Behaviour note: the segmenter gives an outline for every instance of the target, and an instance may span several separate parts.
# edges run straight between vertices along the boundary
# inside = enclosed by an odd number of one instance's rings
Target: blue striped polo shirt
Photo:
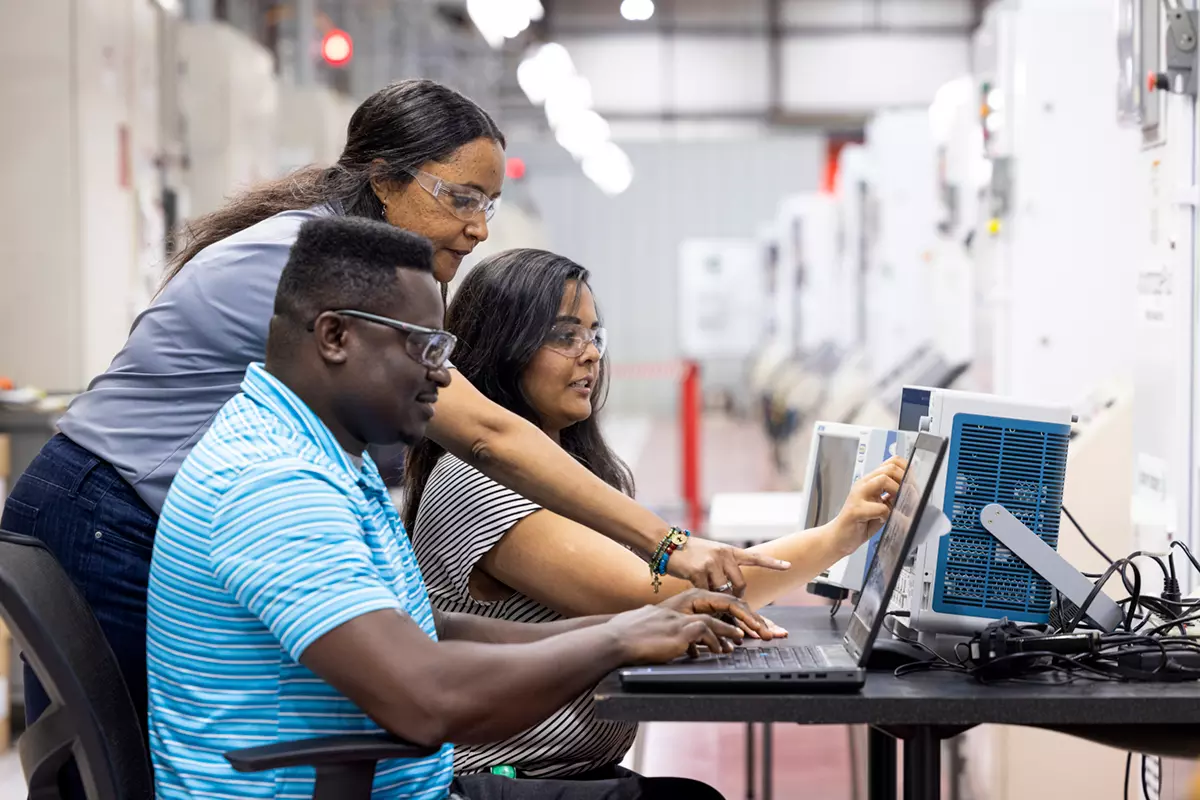
[[[226,403],[181,468],[167,496],[158,528],[149,583],[147,619],[150,738],[158,798],[310,798],[314,774],[312,768],[295,768],[259,774],[236,774],[222,756],[225,751],[308,737],[381,731],[358,707],[298,662],[307,647],[322,635],[355,617],[385,608],[405,613],[436,641],[433,611],[410,543],[375,465],[366,456],[358,469],[328,429],[295,394],[257,363],[249,367],[239,393]],[[380,763],[372,798],[445,798],[452,778],[452,748],[448,745],[429,758]]]

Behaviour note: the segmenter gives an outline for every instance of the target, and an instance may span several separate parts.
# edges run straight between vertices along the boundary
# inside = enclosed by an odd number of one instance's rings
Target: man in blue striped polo
[[[527,626],[468,615],[434,614],[406,534],[365,446],[416,442],[432,415],[455,338],[441,329],[442,306],[427,241],[380,222],[333,217],[304,223],[281,278],[264,363],[250,366],[239,394],[226,404],[181,468],[164,505],[156,538],[148,598],[149,727],[158,798],[266,798],[310,796],[313,770],[301,767],[254,775],[236,774],[222,756],[226,751],[312,736],[387,731],[417,743],[443,747],[429,758],[380,763],[373,798],[445,798],[452,791],[471,800],[502,798],[641,798],[636,783],[525,781],[475,775],[453,783],[451,743],[501,740],[539,722],[620,664],[670,661],[698,642],[724,650],[741,632],[710,617],[684,615],[701,600],[760,624],[738,600],[702,593],[622,615]]]

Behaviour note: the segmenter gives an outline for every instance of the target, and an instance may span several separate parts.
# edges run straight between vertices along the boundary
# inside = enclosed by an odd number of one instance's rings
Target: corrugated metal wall
[[[512,144],[508,153],[526,158],[528,190],[544,220],[552,248],[590,268],[610,339],[613,364],[667,362],[678,358],[676,263],[679,242],[689,237],[753,237],[758,224],[775,216],[780,199],[789,194],[814,190],[819,186],[824,138],[816,134],[748,141],[725,141],[621,143],[633,162],[635,177],[632,186],[619,197],[605,197],[556,143]],[[635,413],[673,413],[676,386],[663,380],[621,380],[613,389],[609,407]],[[706,386],[735,383],[741,376],[741,364],[712,364],[707,372]]]

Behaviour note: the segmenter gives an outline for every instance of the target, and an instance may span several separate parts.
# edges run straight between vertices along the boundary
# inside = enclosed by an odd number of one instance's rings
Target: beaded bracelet
[[[659,544],[648,563],[652,577],[652,586],[655,593],[659,592],[661,584],[661,575],[666,574],[668,562],[671,555],[677,550],[683,549],[688,543],[691,532],[673,526]]]

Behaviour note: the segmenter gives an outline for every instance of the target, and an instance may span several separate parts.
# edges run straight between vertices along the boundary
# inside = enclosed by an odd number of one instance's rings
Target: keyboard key
[[[829,664],[828,658],[819,648],[808,646],[757,648],[741,648],[730,654],[716,657],[712,663],[717,668],[735,670],[750,669],[759,670],[763,669],[787,671],[817,669],[825,667]]]

